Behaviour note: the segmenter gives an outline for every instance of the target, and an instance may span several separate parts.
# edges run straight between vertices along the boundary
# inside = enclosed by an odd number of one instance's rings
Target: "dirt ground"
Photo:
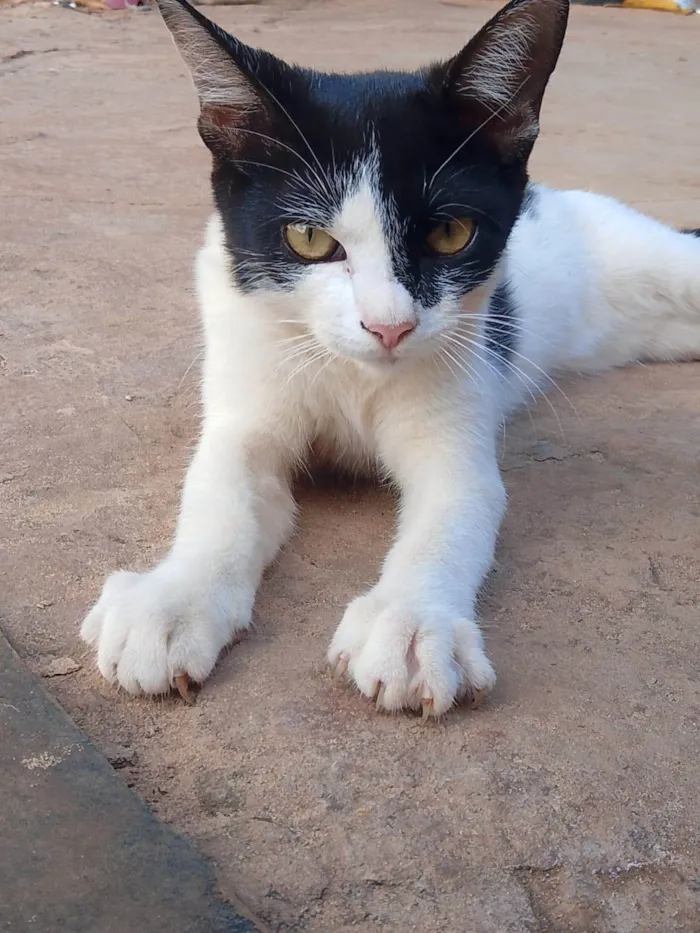
[[[222,893],[277,931],[439,931],[445,933],[662,933],[700,930],[700,498],[700,364],[641,367],[567,385],[509,427],[503,461],[511,504],[483,614],[499,685],[484,710],[454,713],[439,724],[376,714],[361,697],[332,683],[324,667],[324,652],[345,603],[373,578],[393,532],[394,503],[380,490],[321,483],[304,491],[301,530],[265,581],[257,607],[257,629],[224,658],[194,707],[122,696],[102,682],[77,637],[79,623],[112,568],[149,566],[168,547],[185,464],[197,432],[197,328],[190,269],[209,207],[207,155],[195,132],[196,102],[183,66],[156,12],[88,16],[55,7],[21,6],[0,11],[0,104],[2,115],[0,194],[0,529],[0,615],[12,642],[36,672],[69,655],[83,668],[47,682],[71,715],[103,748],[118,743],[129,750],[125,778],[161,817],[188,834],[215,865]],[[699,17],[574,7],[565,53],[548,95],[532,174],[550,184],[600,189],[679,226],[700,223]],[[453,51],[493,9],[486,2],[460,7],[422,0],[292,1],[206,9],[243,39],[299,61],[327,67],[412,66]]]

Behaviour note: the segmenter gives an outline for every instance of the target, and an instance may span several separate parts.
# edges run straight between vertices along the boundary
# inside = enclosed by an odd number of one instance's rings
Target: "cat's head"
[[[491,289],[507,237],[520,211],[527,181],[527,161],[538,133],[542,96],[561,49],[567,20],[568,0],[512,0],[452,60],[414,72],[380,72],[350,75],[326,74],[287,65],[269,53],[249,48],[208,20],[184,0],[158,0],[161,12],[191,72],[200,98],[199,130],[213,157],[212,188],[232,260],[232,275],[240,291],[262,293],[281,319],[297,321],[325,349],[339,356],[379,364],[436,351],[471,313],[476,330],[484,330],[477,312]]]

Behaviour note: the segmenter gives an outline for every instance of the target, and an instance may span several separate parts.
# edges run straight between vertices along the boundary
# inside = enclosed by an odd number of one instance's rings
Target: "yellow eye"
[[[345,253],[338,241],[321,228],[317,227],[299,224],[290,224],[284,228],[285,240],[290,249],[299,257],[309,262],[320,262],[332,259],[345,259]]]
[[[434,227],[429,234],[426,241],[430,251],[436,255],[445,256],[455,255],[464,249],[473,240],[476,230],[476,223],[470,217],[462,217],[443,222]]]

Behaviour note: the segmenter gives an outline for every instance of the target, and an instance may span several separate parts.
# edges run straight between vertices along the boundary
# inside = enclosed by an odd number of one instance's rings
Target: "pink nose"
[[[415,323],[409,322],[403,322],[396,325],[366,324],[362,321],[362,326],[368,331],[378,337],[381,341],[384,347],[389,350],[397,346],[403,337],[415,329]]]

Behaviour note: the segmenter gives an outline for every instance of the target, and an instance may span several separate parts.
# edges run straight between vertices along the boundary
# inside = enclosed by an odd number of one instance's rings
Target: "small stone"
[[[220,772],[199,777],[195,784],[195,792],[198,802],[205,813],[209,815],[215,815],[223,813],[234,813],[241,809],[242,804],[240,794],[237,787],[237,775]]]
[[[135,398],[135,396],[131,394],[128,394],[124,397],[126,401],[130,402],[134,400]]]
[[[137,758],[136,750],[122,745],[116,744],[107,747],[103,751],[104,755],[115,770],[119,770],[134,765]]]
[[[35,604],[35,607],[42,610],[52,607],[54,605],[53,601],[40,601]]]
[[[42,672],[42,676],[47,678],[59,676],[64,676],[72,674],[80,670],[82,666],[71,657],[62,657],[52,660]]]

